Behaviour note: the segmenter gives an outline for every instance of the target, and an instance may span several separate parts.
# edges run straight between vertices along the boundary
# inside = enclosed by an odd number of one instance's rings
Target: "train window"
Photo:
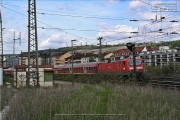
[[[136,60],[136,65],[138,65],[142,64],[142,60]],[[131,60],[127,63],[129,63],[129,65],[133,65],[133,60]]]

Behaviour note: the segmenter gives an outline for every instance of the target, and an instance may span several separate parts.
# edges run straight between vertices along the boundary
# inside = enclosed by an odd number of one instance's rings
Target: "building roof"
[[[146,47],[144,46],[137,46],[136,49],[137,52],[139,53],[143,52],[141,51]]]
[[[119,53],[128,52],[132,52],[128,49],[120,49],[112,52],[115,53]]]
[[[113,56],[113,53],[109,53],[105,55],[104,54],[104,59],[107,59]]]
[[[57,53],[53,55],[53,57],[57,56],[61,56],[65,54],[64,52],[59,52],[61,53]]]
[[[15,65],[14,67],[15,69],[28,68],[28,65]],[[38,68],[53,68],[53,65],[38,65]],[[35,68],[37,66],[33,65],[32,68]]]
[[[98,54],[88,53],[75,53],[73,57],[75,59],[79,59],[85,57],[99,57],[99,55]],[[71,59],[71,55],[70,57],[65,58],[67,59]]]
[[[28,57],[28,54],[19,54],[19,57]]]

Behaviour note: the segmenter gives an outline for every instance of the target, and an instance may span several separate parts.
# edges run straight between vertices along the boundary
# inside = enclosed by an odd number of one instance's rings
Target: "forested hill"
[[[158,43],[149,42],[145,43],[136,43],[135,42],[136,46],[145,45],[149,47],[153,47],[153,48],[157,47],[158,48],[160,46],[169,46],[170,48],[171,49],[176,48],[180,48],[180,40],[175,40],[177,41],[166,41],[168,42],[161,41]],[[39,50],[39,53],[61,53],[59,52],[64,53],[72,50],[72,48],[70,47],[60,47],[62,48],[55,49],[51,49]],[[94,50],[98,51],[99,47],[98,45],[84,45],[79,46],[74,46],[74,50],[79,51],[84,51],[82,50],[86,51],[84,50],[88,51],[92,51]],[[120,44],[112,45],[102,45],[102,49],[104,49],[104,51],[109,51],[107,50],[111,51],[122,48],[126,48],[126,44],[124,43]],[[26,52],[25,52],[26,54],[28,53]]]

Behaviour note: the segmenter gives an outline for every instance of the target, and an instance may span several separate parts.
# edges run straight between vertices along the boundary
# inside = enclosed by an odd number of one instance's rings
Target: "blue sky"
[[[36,0],[37,8],[37,15],[38,37],[38,46],[39,50],[53,48],[55,49],[60,47],[71,46],[70,40],[74,39],[78,40],[74,43],[77,45],[86,45],[84,44],[93,45],[97,45],[98,43],[97,37],[103,37],[103,44],[114,44],[132,42],[147,42],[152,41],[154,42],[176,40],[179,39],[178,34],[171,35],[166,33],[179,32],[180,28],[179,22],[173,23],[169,21],[176,20],[180,22],[179,11],[173,12],[163,12],[165,11],[157,12],[152,12],[150,3],[167,3],[171,2],[175,3],[179,6],[179,0]],[[28,0],[2,0],[1,8],[3,28],[7,28],[3,30],[4,49],[4,53],[7,54],[13,53],[13,35],[16,30],[16,37],[17,39],[20,31],[21,33],[21,45],[19,45],[19,40],[15,41],[15,53],[18,54],[22,51],[27,53],[28,29],[28,12],[27,14],[28,6]],[[159,20],[162,15],[166,18],[161,23],[160,21],[155,21],[156,15],[158,20]],[[160,30],[159,29],[163,29],[163,33],[152,32]],[[132,22],[133,19],[140,20],[137,22]],[[138,32],[138,34],[133,34],[130,32]]]

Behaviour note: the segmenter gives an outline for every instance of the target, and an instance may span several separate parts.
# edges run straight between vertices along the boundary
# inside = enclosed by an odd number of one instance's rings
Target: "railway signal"
[[[135,44],[129,43],[126,44],[126,45],[128,49],[129,49],[132,53],[135,46]]]
[[[137,80],[136,71],[136,54],[135,56],[136,52],[135,44],[131,43],[127,43],[126,45],[129,50],[133,53],[133,67],[134,69],[133,73],[134,71],[135,80]]]

